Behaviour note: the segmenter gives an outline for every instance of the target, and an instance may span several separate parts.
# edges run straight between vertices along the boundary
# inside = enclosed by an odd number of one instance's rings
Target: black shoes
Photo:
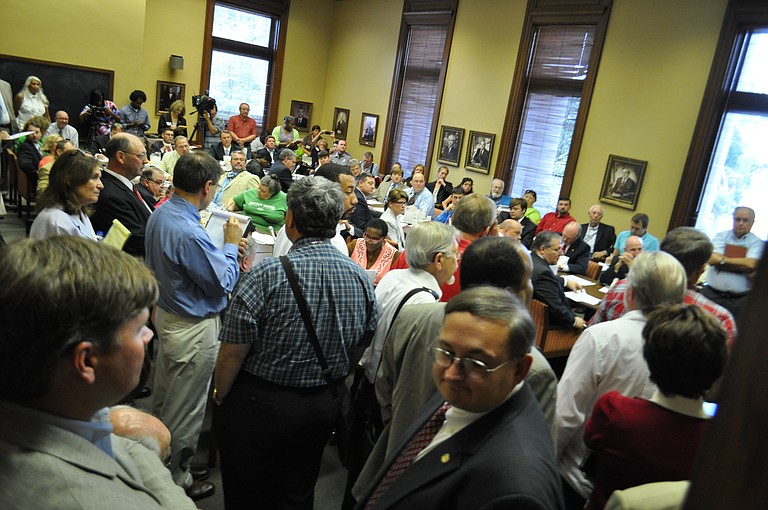
[[[211,482],[196,480],[194,480],[192,484],[189,488],[185,489],[187,496],[194,501],[206,498],[214,494],[215,492],[215,485]]]

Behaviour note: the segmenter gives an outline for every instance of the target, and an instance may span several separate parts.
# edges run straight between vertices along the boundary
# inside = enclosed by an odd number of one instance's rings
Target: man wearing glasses
[[[532,362],[530,351],[536,328],[518,297],[502,289],[483,286],[463,291],[446,305],[443,326],[433,350],[432,376],[438,391],[426,405],[401,444],[384,464],[357,508],[389,509],[407,505],[416,508],[487,508],[494,507],[563,509],[551,438],[544,417],[525,379]]]
[[[106,147],[106,154],[109,162],[102,175],[103,188],[95,205],[96,210],[90,220],[96,232],[107,233],[116,219],[130,231],[131,235],[122,249],[131,255],[144,256],[144,241],[146,225],[152,210],[150,205],[145,202],[137,188],[131,181],[140,175],[144,166],[148,162],[146,149],[138,137],[124,132],[112,137]]]
[[[165,174],[156,167],[149,167],[141,173],[141,177],[140,184],[137,188],[145,202],[149,205],[151,209],[155,208],[158,200],[162,198],[164,194],[163,186],[165,182]]]

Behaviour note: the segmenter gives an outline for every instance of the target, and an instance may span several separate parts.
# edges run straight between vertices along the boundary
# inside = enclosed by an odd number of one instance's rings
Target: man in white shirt
[[[598,398],[609,391],[617,391],[626,396],[650,398],[656,387],[650,380],[648,368],[642,356],[642,332],[646,322],[645,316],[657,305],[681,303],[687,286],[687,278],[684,268],[673,256],[663,252],[643,252],[636,257],[628,281],[628,287],[625,298],[629,311],[616,320],[591,326],[579,337],[570,354],[562,378],[558,384],[557,417],[557,439],[556,450],[567,508],[575,508],[590,496],[592,485],[580,467],[587,453],[583,440],[584,427]]]
[[[61,110],[56,112],[55,123],[51,124],[45,134],[55,134],[61,136],[63,139],[72,141],[75,147],[79,148],[79,135],[76,129],[69,125],[69,117],[66,111]]]

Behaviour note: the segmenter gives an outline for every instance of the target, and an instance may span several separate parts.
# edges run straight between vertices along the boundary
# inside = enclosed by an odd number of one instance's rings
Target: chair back
[[[589,260],[585,275],[589,278],[594,280],[598,280],[601,272],[601,266],[596,262]]]

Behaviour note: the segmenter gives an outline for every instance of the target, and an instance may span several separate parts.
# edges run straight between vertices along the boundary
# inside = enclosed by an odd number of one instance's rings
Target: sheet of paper
[[[242,235],[250,222],[250,218],[247,216],[228,211],[218,210],[213,210],[209,220],[205,228],[209,235],[213,244],[222,249],[224,248],[224,224],[228,221],[230,217],[235,217],[240,222],[241,234]]]
[[[567,281],[571,281],[575,282],[579,284],[583,287],[594,285],[595,285],[595,283],[589,280],[580,277],[575,275],[563,275],[563,276]]]
[[[275,245],[275,237],[271,234],[267,234],[258,232],[254,232],[250,235],[256,240],[257,243],[265,245]]]
[[[24,131],[11,135],[10,135],[5,139],[10,140],[12,140],[17,139],[30,134],[34,132],[32,131]]]
[[[568,291],[570,292],[565,292],[565,296],[572,301],[579,302],[594,306],[599,304],[601,300],[598,298],[594,297],[583,291],[576,292]]]

